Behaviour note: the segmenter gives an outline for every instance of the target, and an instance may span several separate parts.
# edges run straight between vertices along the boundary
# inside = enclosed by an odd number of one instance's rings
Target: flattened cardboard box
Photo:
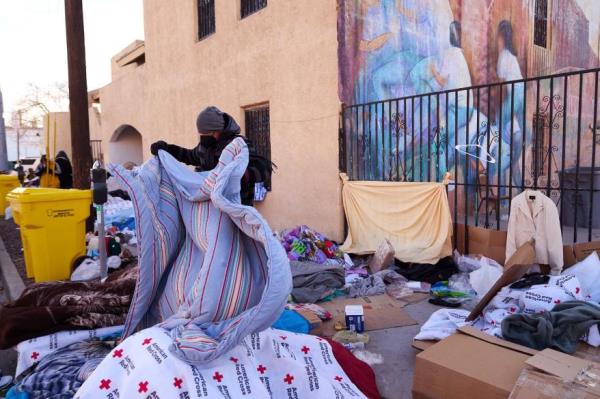
[[[362,305],[364,310],[364,315],[365,331],[370,331],[417,324],[403,308],[406,304],[406,302],[399,301],[386,294],[376,296],[353,298],[338,298],[328,302],[323,302],[319,304],[333,315],[333,319],[322,324],[322,328],[321,335],[328,337],[335,335],[334,323],[339,322],[345,326],[345,305]]]

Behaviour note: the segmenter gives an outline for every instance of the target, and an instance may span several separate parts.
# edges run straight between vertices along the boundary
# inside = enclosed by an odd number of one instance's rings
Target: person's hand
[[[160,140],[162,141],[158,141],[152,144],[150,148],[152,156],[153,155],[158,155],[158,151],[162,149],[162,150],[166,150],[168,148],[168,144],[164,141]]]

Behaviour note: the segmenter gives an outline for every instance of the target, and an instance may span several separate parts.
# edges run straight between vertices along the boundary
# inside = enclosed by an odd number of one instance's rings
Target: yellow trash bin
[[[20,183],[18,179],[18,176],[14,175],[0,175],[0,216],[5,216],[5,211],[7,207],[6,198],[7,193],[16,188],[20,186]]]
[[[16,188],[6,196],[11,205],[14,220],[20,227],[27,273],[28,277],[33,277],[37,282],[70,279],[71,267],[76,258],[85,254],[85,230],[86,220],[89,216],[92,199],[92,190],[64,190],[52,188]]]

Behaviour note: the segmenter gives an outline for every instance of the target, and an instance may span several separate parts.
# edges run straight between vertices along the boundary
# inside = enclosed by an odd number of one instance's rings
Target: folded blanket
[[[178,357],[196,365],[215,359],[235,346],[247,335],[267,328],[275,321],[283,309],[292,286],[289,262],[281,245],[257,210],[240,204],[240,181],[245,172],[249,156],[247,146],[243,139],[239,138],[232,141],[222,152],[217,168],[209,172],[193,172],[163,150],[135,171],[128,171],[117,165],[110,166],[111,173],[132,196],[138,229],[140,273],[130,311],[124,326],[124,337],[130,336],[137,329],[160,324],[172,336],[173,344],[167,349]]]
[[[365,394],[354,384],[334,356],[331,345],[325,340],[315,336],[293,333],[272,329],[249,335],[237,346],[219,358],[196,367],[174,357],[168,350],[171,340],[167,331],[154,327],[142,331],[125,340],[106,357],[75,395],[75,399],[93,399],[117,396],[121,398],[221,398],[307,398],[311,399],[326,398],[366,398]],[[379,396],[374,383],[374,373],[365,363],[354,363],[355,372],[360,372],[368,396],[374,398]]]
[[[131,302],[137,277],[137,266],[113,274],[107,282],[79,282],[61,281],[35,284],[28,287],[17,300],[0,308],[0,349],[6,349],[26,340],[60,331],[78,329],[91,329],[119,325],[123,324]]]
[[[96,340],[73,343],[60,349],[42,359],[38,364],[23,373],[17,380],[15,388],[17,392],[25,392],[29,394],[29,399],[71,399],[82,384],[92,373],[109,352],[113,349],[115,344]]]
[[[568,353],[575,352],[579,340],[589,331],[592,326],[600,324],[600,307],[585,301],[569,301],[557,305],[549,312],[534,314],[517,314],[506,317],[502,322],[502,335],[507,340],[539,350],[547,348],[552,348]]]
[[[91,330],[74,330],[62,331],[48,335],[31,339],[18,344],[15,348],[18,353],[18,358],[15,376],[18,376],[27,369],[48,355],[53,353],[57,350],[71,344],[88,340],[95,340],[109,336],[120,336],[122,332],[122,326],[114,326]]]
[[[291,261],[291,268],[293,279],[293,285],[292,296],[296,302],[305,303],[314,303],[333,293],[336,288],[343,288],[345,281],[345,274],[344,267],[340,264],[321,264],[309,261]]]

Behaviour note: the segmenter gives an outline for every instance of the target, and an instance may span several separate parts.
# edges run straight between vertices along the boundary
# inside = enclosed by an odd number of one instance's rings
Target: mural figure
[[[459,21],[453,21],[449,27],[449,39],[450,47],[445,50],[439,68],[434,61],[430,65],[430,69],[432,74],[439,86],[436,90],[447,90],[470,87],[471,85],[471,78],[467,62],[464,55],[461,45],[461,26]],[[448,142],[448,165],[445,164],[445,156],[440,157],[444,162],[439,164],[438,168],[441,174],[450,169],[454,164],[454,151],[453,147],[455,142],[462,143],[466,142],[465,127],[469,121],[473,110],[467,103],[467,91],[460,91],[456,93],[450,93],[446,104],[448,116],[448,120],[447,127],[445,117],[441,121],[440,132],[446,132],[443,142]],[[445,153],[447,150],[445,145],[439,149]],[[455,141],[455,137],[458,133],[458,140]]]
[[[523,125],[524,117],[524,83],[517,83],[513,85],[506,85],[502,87],[503,91],[502,102],[497,118],[496,123],[502,141],[499,165],[501,185],[507,183],[506,171],[511,168],[512,161],[512,181],[514,185],[521,185],[522,181],[520,157],[523,140],[522,128],[526,130]],[[498,26],[496,39],[498,52],[498,60],[496,70],[497,75],[501,82],[505,82],[523,79],[513,41],[513,31],[511,23],[503,19]],[[512,159],[509,154],[512,146]]]
[[[360,4],[362,31],[359,47],[362,55],[364,64],[355,87],[355,99],[357,103],[374,101],[406,95],[431,92],[434,88],[428,60],[441,54],[448,45],[445,33],[441,26],[448,26],[452,19],[452,14],[448,3],[431,0],[362,0]]]

